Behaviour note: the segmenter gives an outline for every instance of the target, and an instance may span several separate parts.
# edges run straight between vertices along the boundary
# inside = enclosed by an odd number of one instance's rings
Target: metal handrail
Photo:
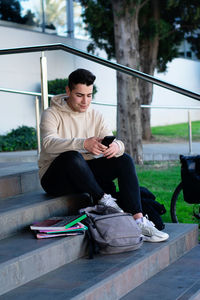
[[[200,106],[185,106],[165,105],[149,105],[141,104],[140,106],[141,108],[166,109],[175,109],[196,110],[200,109]],[[0,92],[5,92],[18,94],[25,95],[41,97],[42,94],[38,92],[32,92],[17,90],[9,89],[0,87]],[[94,104],[98,105],[105,106],[117,107],[117,104],[109,103],[92,101],[91,103]],[[52,94],[48,94],[49,99],[50,98],[54,96],[56,96]]]
[[[14,93],[24,95],[36,96],[41,97],[42,94],[37,92],[32,92],[17,90],[2,88],[0,86],[0,91],[3,92]],[[49,94],[48,93],[48,97],[52,97],[55,95]]]
[[[96,56],[88,53],[84,51],[71,47],[61,43],[54,44],[42,45],[35,46],[21,47],[6,49],[0,49],[0,55],[18,54],[23,53],[27,53],[43,51],[61,50],[84,58],[95,62],[108,67],[127,74],[141,79],[178,93],[192,98],[196,100],[200,101],[200,95],[191,91],[182,88],[167,82],[159,79],[152,76],[122,65]]]
[[[41,149],[40,142],[40,137],[39,118],[40,118],[39,113],[39,101],[38,97],[40,96],[41,98],[42,94],[42,93],[23,91],[10,89],[0,88],[0,91],[5,92],[20,94],[24,95],[35,96],[35,102],[36,120],[37,134],[38,154],[39,155]],[[140,105],[141,108],[147,108],[152,109],[150,108],[157,109],[183,109],[188,110],[188,120],[189,140],[189,154],[192,154],[192,126],[190,114],[190,110],[196,109],[200,109],[200,106],[177,106],[171,105],[173,106],[155,105]],[[104,103],[92,101],[93,102],[90,103],[99,105],[116,107],[118,105],[109,103]],[[48,97],[52,97],[55,95],[49,94],[48,93]]]
[[[42,93],[35,92],[31,92],[25,91],[17,90],[2,88],[0,86],[0,92],[5,92],[18,94],[25,95],[40,97],[42,96]],[[107,106],[111,106],[115,107],[117,106],[116,104],[108,103],[103,103],[94,101],[90,102],[93,104]],[[50,98],[56,95],[51,94],[48,94],[49,99]]]
[[[178,109],[191,110],[195,109],[194,110],[198,109],[196,110],[200,109],[200,106],[183,106],[167,105],[143,105],[143,104],[139,106],[142,108],[146,108],[161,109]]]

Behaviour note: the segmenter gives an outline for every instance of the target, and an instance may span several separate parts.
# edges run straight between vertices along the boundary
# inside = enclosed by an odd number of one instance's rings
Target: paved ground
[[[159,143],[155,143],[153,144],[144,144],[143,146],[143,150],[145,154],[150,153],[157,153],[157,154],[161,153],[176,154],[185,154],[185,155],[189,154],[189,143],[163,143],[157,144]],[[200,142],[193,142],[192,145],[192,149],[191,149],[193,154],[200,154]]]
[[[157,144],[159,143],[149,144],[144,144],[143,147],[143,159],[147,161],[148,160],[175,160],[179,159],[179,155],[181,154],[186,155],[193,155],[200,154],[200,142],[193,142],[192,145],[191,150],[191,154],[190,152],[189,143],[163,143]]]
[[[193,142],[192,145],[192,153],[189,153],[189,144],[187,143],[162,143],[144,144],[143,147],[143,158],[145,161],[154,160],[175,160],[179,159],[179,155],[181,154],[186,155],[196,154],[200,154],[200,142]],[[0,162],[2,166],[2,163],[10,164],[22,162],[36,162],[37,160],[37,151],[24,151],[20,152],[0,152]]]

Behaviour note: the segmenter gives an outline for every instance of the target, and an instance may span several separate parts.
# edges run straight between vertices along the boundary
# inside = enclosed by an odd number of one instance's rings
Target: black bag
[[[200,204],[200,155],[192,156],[186,156],[180,155],[181,169],[181,177],[183,186],[183,190],[184,200],[185,201],[190,204]]]
[[[157,201],[155,200],[156,198],[154,194],[150,192],[147,188],[143,187],[140,187],[141,201],[142,205],[143,213],[145,216],[147,213],[149,220],[150,220],[154,223],[156,228],[159,230],[163,230],[165,227],[161,217],[165,212],[166,214],[166,210],[163,204],[161,204]]]

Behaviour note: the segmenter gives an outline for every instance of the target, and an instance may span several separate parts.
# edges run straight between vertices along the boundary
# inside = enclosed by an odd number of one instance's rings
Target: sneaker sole
[[[157,243],[158,242],[162,242],[168,239],[169,237],[170,236],[161,237],[163,238],[159,237],[161,238],[154,236],[147,236],[143,235],[143,241],[146,242],[153,242]]]
[[[152,237],[157,238],[157,239],[162,241],[168,239],[169,237],[170,236],[166,233],[162,232],[158,230],[157,229],[154,233],[153,231],[153,227],[151,231],[151,228],[147,229],[149,228],[141,228],[142,234],[147,237],[151,238]]]

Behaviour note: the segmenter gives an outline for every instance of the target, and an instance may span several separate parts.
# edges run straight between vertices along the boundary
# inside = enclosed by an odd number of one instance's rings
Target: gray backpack
[[[86,213],[88,217],[84,220],[84,224],[88,226],[88,232],[90,251],[90,258],[92,258],[94,252],[97,252],[95,248],[98,248],[98,252],[102,254],[112,254],[130,251],[135,250],[141,247],[143,240],[140,229],[137,225],[131,214],[127,213],[119,213],[116,209],[111,207],[107,207],[103,205],[97,205],[93,207],[88,207],[82,210],[82,212]]]

